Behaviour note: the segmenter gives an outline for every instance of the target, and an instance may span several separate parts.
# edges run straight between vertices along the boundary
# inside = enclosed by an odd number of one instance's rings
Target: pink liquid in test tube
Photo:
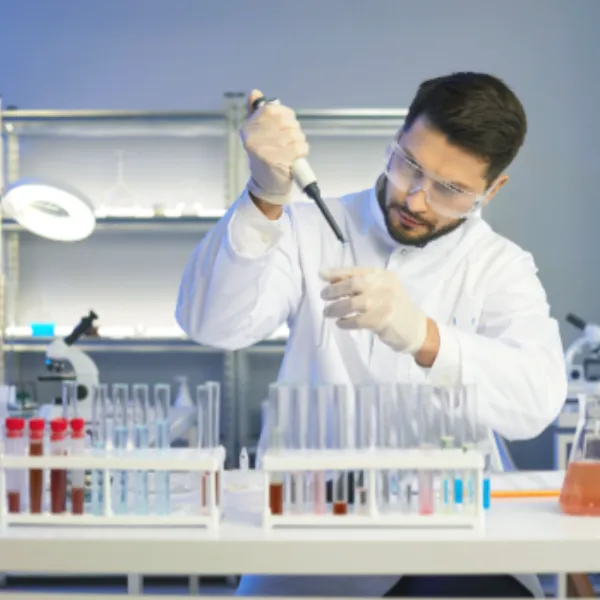
[[[419,513],[422,515],[432,515],[434,511],[434,500],[433,477],[433,473],[429,471],[419,473]]]

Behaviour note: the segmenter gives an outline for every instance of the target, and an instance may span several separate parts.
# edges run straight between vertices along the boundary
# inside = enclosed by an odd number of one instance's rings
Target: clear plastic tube
[[[438,447],[440,437],[439,433],[436,429],[436,417],[439,421],[439,415],[436,415],[437,409],[434,403],[434,387],[426,385],[421,385],[417,387],[418,399],[419,438],[419,447],[422,451],[426,451]],[[424,469],[419,472],[419,513],[422,515],[430,515],[434,514],[436,501],[435,493],[434,470]]]
[[[315,389],[311,399],[309,413],[309,446],[311,450],[324,451],[327,447],[327,438],[328,410],[332,395],[333,387],[326,385],[320,385]],[[324,514],[326,511],[326,473],[323,471],[319,471],[313,474],[312,488],[311,492],[313,504],[313,509],[316,514]]]
[[[396,404],[397,408],[395,420],[400,449],[414,449],[419,446],[417,401],[418,401],[417,387],[415,384],[403,383],[396,386]],[[413,471],[400,471],[398,475],[399,486],[398,495],[398,502],[400,509],[403,513],[410,513],[412,509],[413,495],[417,482]]]
[[[144,450],[149,448],[149,420],[148,416],[149,398],[149,389],[147,384],[136,384],[132,386],[133,404],[134,430],[134,447],[138,450]],[[148,514],[149,510],[149,472],[144,470],[138,470],[135,475],[134,512],[137,514]]]
[[[457,412],[460,399],[460,388],[449,387],[440,389],[439,392],[442,412],[441,433],[440,448],[450,450],[454,449],[456,445],[457,425]],[[447,513],[455,512],[457,506],[455,486],[455,482],[458,474],[453,470],[442,472],[441,479],[441,498],[442,510]]]
[[[197,390],[198,432],[198,447],[208,450],[216,450],[220,444],[220,384],[217,382],[209,381],[202,385],[198,386]],[[210,505],[212,498],[210,498],[210,473],[203,473],[201,483],[201,502],[203,508]],[[215,504],[219,505],[219,493],[220,479],[218,471],[215,475]]]
[[[464,451],[472,451],[477,450],[479,425],[476,389],[474,385],[467,384],[462,386],[459,392],[460,396],[459,410],[461,410],[459,434],[459,439],[461,446]],[[473,512],[478,501],[476,495],[475,474],[465,470],[455,481],[455,496],[457,504],[462,504],[463,510]]]
[[[342,384],[334,385],[333,408],[334,417],[333,424],[333,443],[332,445],[335,450],[345,450],[349,448],[348,438],[349,390],[349,386]],[[346,515],[348,512],[348,476],[347,472],[343,471],[336,475],[334,472],[333,489],[333,504],[332,511],[334,515]]]
[[[29,507],[30,513],[37,514],[42,513],[43,501],[44,477],[44,470],[39,468],[29,468]],[[31,418],[28,423],[29,427],[29,456],[44,456],[44,438],[46,423],[44,419],[40,418]]]
[[[395,408],[395,387],[390,384],[384,384],[377,387],[376,421],[378,424],[376,445],[382,449],[390,449],[394,447],[396,443],[396,434],[393,417]],[[379,472],[380,509],[384,512],[390,511],[391,507],[391,490],[398,490],[398,476],[396,471],[383,470]]]
[[[355,424],[355,434],[356,446],[358,450],[368,450],[375,447],[375,430],[376,424],[374,419],[375,413],[375,400],[376,388],[372,385],[359,385],[356,389],[356,397],[354,414]],[[355,492],[354,497],[355,507],[355,511],[361,513],[365,513],[369,510],[368,501],[368,475],[362,471],[355,472]]]
[[[104,383],[91,389],[92,397],[92,445],[94,449],[103,450],[106,448],[108,437],[107,409],[109,400],[108,386]],[[104,472],[100,469],[94,469],[92,472],[92,489],[91,493],[92,505],[92,512],[95,516],[104,514]]]
[[[170,435],[170,421],[171,391],[170,386],[166,384],[157,384],[154,388],[154,396],[156,439],[156,447],[160,449],[169,449],[171,444]],[[170,514],[170,472],[167,470],[157,470],[155,473],[155,482],[156,500],[155,509],[158,514]]]
[[[113,387],[113,418],[114,422],[113,431],[113,449],[120,451],[126,451],[129,441],[129,423],[128,419],[129,393],[129,388],[127,384],[115,384]],[[113,483],[113,512],[116,514],[126,514],[128,510],[128,473],[125,469],[114,472]]]
[[[80,515],[84,514],[85,500],[85,471],[80,469],[71,471],[71,512],[75,515]],[[81,418],[73,418],[70,422],[71,435],[69,452],[73,456],[82,455],[85,450],[85,420]]]
[[[22,500],[25,489],[25,471],[22,469],[7,469],[6,474],[7,504],[9,513],[21,513]],[[24,456],[26,447],[25,440],[25,419],[14,417],[8,417],[5,422],[6,432],[6,444],[5,449],[7,455],[18,456]]]
[[[77,383],[73,381],[64,381],[62,385],[62,418],[68,420],[72,417],[78,417]]]
[[[289,407],[289,400],[291,393],[291,388],[273,383],[269,388],[269,447],[271,451],[283,450],[286,445],[285,435],[286,431],[286,414]],[[272,473],[270,477],[269,488],[269,501],[271,514],[276,515],[284,514],[286,489],[285,482],[285,473]]]
[[[290,448],[294,450],[301,451],[306,450],[307,446],[307,428],[308,410],[311,394],[311,388],[307,385],[296,386],[292,399],[290,419],[288,419],[288,426],[290,429]],[[306,503],[307,493],[307,474],[302,472],[294,472],[291,477],[291,500],[292,510],[299,513],[304,512]]]
[[[66,469],[62,468],[51,468],[50,474],[51,513],[55,514],[61,514],[65,512],[66,508],[67,484]],[[50,451],[51,456],[63,456],[67,455],[67,420],[63,418],[56,418],[51,420]]]
[[[328,347],[331,334],[331,328],[332,326],[331,319],[324,316],[322,318],[317,349],[322,350]],[[345,266],[349,248],[348,243],[342,243],[337,250],[337,254],[333,268],[342,268]]]

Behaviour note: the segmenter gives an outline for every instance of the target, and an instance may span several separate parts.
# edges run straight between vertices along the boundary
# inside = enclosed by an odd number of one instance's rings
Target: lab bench
[[[165,530],[160,528],[112,529],[9,527],[0,531],[0,554],[5,573],[100,576],[128,574],[130,594],[140,594],[144,575],[185,576],[189,575],[290,574],[382,575],[397,574],[494,574],[517,573],[562,574],[600,571],[600,519],[567,517],[559,512],[556,499],[530,500],[495,500],[488,514],[484,534],[466,530],[318,529],[287,529],[267,531],[261,527],[261,502],[255,491],[230,491],[225,493],[225,516],[218,531],[178,528]]]

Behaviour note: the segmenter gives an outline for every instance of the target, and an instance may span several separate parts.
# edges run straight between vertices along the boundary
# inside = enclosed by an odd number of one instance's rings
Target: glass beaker
[[[580,394],[578,398],[580,411],[579,420],[559,501],[561,509],[565,514],[584,516],[600,516],[600,396]]]

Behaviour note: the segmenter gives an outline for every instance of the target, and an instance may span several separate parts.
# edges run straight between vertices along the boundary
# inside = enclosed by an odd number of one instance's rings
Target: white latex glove
[[[332,270],[321,274],[330,284],[324,288],[321,295],[324,300],[332,302],[326,306],[324,313],[326,317],[337,319],[337,325],[343,329],[368,329],[374,332],[383,342],[397,351],[414,354],[420,350],[425,342],[427,331],[427,315],[409,298],[399,277],[395,273],[386,270],[356,267]]]
[[[249,157],[251,176],[248,186],[249,191],[258,198],[268,203],[280,205],[287,204],[290,200],[293,179],[291,171],[295,159],[307,157],[309,150],[307,142],[293,110],[280,104],[268,103],[256,110],[247,120],[241,129],[241,136],[244,147]],[[248,98],[249,108],[255,100],[264,95],[258,90],[254,90]]]

